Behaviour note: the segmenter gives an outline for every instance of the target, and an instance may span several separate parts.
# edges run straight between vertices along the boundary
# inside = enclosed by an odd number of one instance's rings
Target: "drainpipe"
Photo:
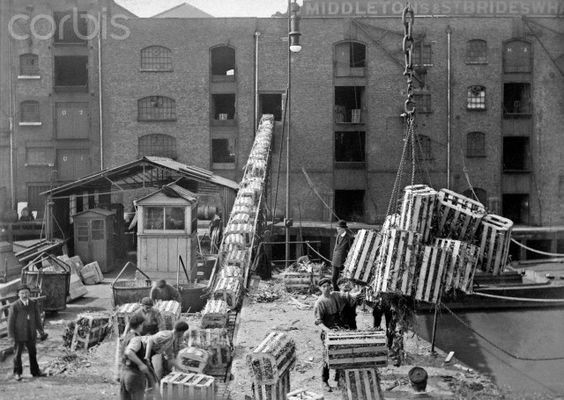
[[[446,185],[447,189],[450,189],[451,179],[451,139],[452,131],[451,133],[452,125],[451,121],[452,115],[452,109],[451,86],[451,38],[452,30],[449,24],[446,29],[447,37],[447,136],[446,140],[447,144],[446,176]]]
[[[99,112],[99,135],[100,157],[100,170],[104,170],[104,152],[103,145],[104,147],[103,128],[103,116],[102,81],[102,39],[101,41],[102,29],[98,33],[98,94],[99,102],[98,100]],[[101,14],[99,11],[98,16],[98,20],[101,21]]]
[[[9,157],[10,169],[9,167],[10,175],[10,204],[11,210],[15,210],[15,184],[14,161],[14,124],[13,117],[9,116]],[[13,116],[12,109],[12,100],[10,97],[10,107],[11,113]]]
[[[259,115],[259,38],[261,33],[257,31],[254,33],[255,43],[255,100],[254,127],[254,131],[255,133],[258,125]]]

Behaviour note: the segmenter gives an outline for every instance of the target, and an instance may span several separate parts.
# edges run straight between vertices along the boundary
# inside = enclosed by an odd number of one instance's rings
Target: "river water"
[[[532,309],[497,312],[455,312],[460,320],[446,312],[440,314],[437,332],[436,346],[446,352],[455,351],[455,357],[471,367],[492,378],[498,386],[508,390],[513,394],[510,398],[533,398],[535,394],[549,395],[554,398],[564,397],[564,307],[550,309]],[[433,322],[433,313],[416,316],[416,332],[430,342]]]

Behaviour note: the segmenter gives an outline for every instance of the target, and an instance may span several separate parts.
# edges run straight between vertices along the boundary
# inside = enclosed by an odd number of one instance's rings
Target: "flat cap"
[[[145,297],[141,299],[141,304],[145,306],[153,306],[153,300],[149,297]]]
[[[329,278],[323,278],[319,281],[318,286],[321,286],[327,283],[332,284],[332,280]]]
[[[409,378],[412,383],[417,384],[422,383],[426,381],[428,376],[426,371],[423,368],[415,366],[408,373]]]

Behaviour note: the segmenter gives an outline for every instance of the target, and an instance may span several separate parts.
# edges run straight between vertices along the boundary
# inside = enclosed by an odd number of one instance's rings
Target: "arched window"
[[[25,76],[36,76],[40,74],[38,62],[38,55],[29,53],[20,55],[20,75]]]
[[[172,62],[172,55],[171,50],[165,47],[161,46],[150,46],[141,50],[141,70],[150,71],[172,71],[173,67]]]
[[[176,138],[169,135],[161,134],[150,134],[142,136],[138,140],[138,148],[139,156],[150,156],[165,157],[173,159],[177,159],[176,142]]]
[[[138,121],[172,121],[176,120],[176,108],[175,101],[170,98],[162,96],[149,96],[138,100]]]
[[[467,109],[472,110],[486,110],[486,87],[478,85],[468,86],[467,99]]]
[[[487,206],[487,193],[484,189],[478,188],[474,188],[472,189],[468,189],[463,192],[463,195],[474,200],[477,200],[484,205]]]
[[[487,64],[487,41],[479,39],[474,39],[467,42],[466,55],[466,63],[473,64]]]
[[[354,41],[344,41],[346,42],[341,42],[335,45],[334,62],[334,71],[336,76],[364,76],[364,69],[366,66],[366,46],[362,43]]]
[[[40,122],[39,102],[35,101],[24,101],[20,103],[20,123],[35,123]]]
[[[485,134],[481,132],[471,132],[467,134],[467,150],[466,157],[486,157],[485,146]]]
[[[528,73],[532,71],[532,53],[531,44],[528,42],[520,39],[516,39],[505,43],[503,54],[503,68],[505,73]]]
[[[218,81],[233,80],[235,79],[235,51],[232,47],[226,46],[219,46],[211,49],[211,66],[212,80]]]

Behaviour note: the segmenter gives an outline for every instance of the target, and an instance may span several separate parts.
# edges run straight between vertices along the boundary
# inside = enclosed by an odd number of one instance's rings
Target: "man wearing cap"
[[[411,398],[418,399],[429,399],[434,398],[426,392],[426,390],[428,375],[426,371],[422,367],[415,366],[408,372],[408,376],[413,390],[415,390]]]
[[[163,279],[160,279],[157,283],[150,291],[150,298],[154,301],[160,300],[164,301],[168,301],[173,300],[181,303],[182,299],[180,294],[178,290],[169,284]]]
[[[135,314],[130,319],[128,325],[130,329],[126,334],[123,344],[124,351],[122,358],[122,366],[120,376],[120,400],[143,400],[145,395],[146,381],[151,382],[151,374],[148,367],[143,361],[145,350],[144,344],[140,339],[140,335],[144,320],[143,316],[139,314]]]
[[[345,306],[355,304],[361,298],[362,292],[350,293],[345,294],[337,291],[332,291],[332,281],[328,278],[322,278],[319,282],[321,293],[314,306],[315,324],[321,326],[321,338],[323,342],[327,331],[345,328],[341,317],[341,313]],[[322,369],[322,380],[325,390],[333,391],[329,384],[329,370],[328,365],[324,363]],[[338,381],[339,375],[337,370],[334,381]]]
[[[39,308],[36,302],[30,298],[30,288],[26,285],[20,285],[17,290],[19,299],[12,304],[10,308],[8,320],[8,336],[14,340],[14,346],[15,354],[13,364],[13,372],[16,380],[20,381],[23,370],[22,363],[22,353],[25,346],[28,350],[31,374],[35,377],[47,376],[39,368],[37,360],[36,342],[37,330],[40,334],[41,340],[46,339],[47,335],[43,329]]]
[[[155,309],[153,306],[153,300],[149,297],[144,297],[141,301],[142,308],[138,313],[144,317],[143,327],[142,325],[141,335],[151,335],[166,329],[165,321],[159,310]]]
[[[145,359],[146,363],[151,363],[155,370],[156,374],[159,379],[171,372],[172,366],[176,366],[176,357],[183,344],[183,338],[185,333],[190,328],[186,321],[180,320],[175,323],[173,330],[167,330],[161,331],[153,335],[146,337],[146,346]]]
[[[337,231],[332,259],[332,282],[334,291],[339,291],[338,281],[340,274],[344,267],[344,263],[352,243],[352,236],[348,233],[346,220],[339,220],[337,224]]]

